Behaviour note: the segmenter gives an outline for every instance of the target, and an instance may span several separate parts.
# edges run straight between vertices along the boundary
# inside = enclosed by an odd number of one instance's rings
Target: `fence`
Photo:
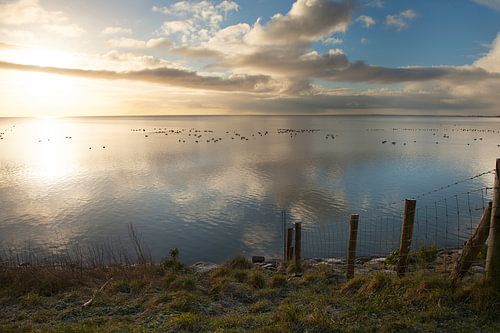
[[[477,236],[475,232],[490,201],[494,200],[494,193],[498,185],[481,187],[464,192],[439,197],[439,192],[480,177],[489,176],[493,180],[496,170],[490,170],[468,178],[437,188],[425,193],[415,195],[413,200],[405,200],[378,207],[378,210],[359,214],[359,222],[356,222],[354,238],[357,256],[372,257],[384,257],[395,250],[399,250],[399,263],[408,244],[408,250],[431,245],[442,250],[454,250],[462,248],[473,235],[477,238],[473,245],[469,240],[469,246],[482,247],[486,239],[484,235]],[[307,224],[303,225],[302,244],[302,257],[306,259],[317,258],[346,258],[348,254],[348,245],[352,248],[352,226],[350,239],[350,227],[347,220],[318,226]],[[402,231],[406,215],[411,215],[411,225],[409,230]],[[286,213],[283,214],[284,230],[287,224]],[[285,258],[290,259],[291,255],[285,252]],[[474,249],[475,257],[480,250]],[[381,215],[378,211],[390,212]],[[497,169],[500,164],[500,158],[497,162]],[[406,235],[408,243],[404,244]],[[488,227],[490,218],[488,214]],[[348,271],[348,276],[353,273]],[[477,241],[484,238],[482,242]]]

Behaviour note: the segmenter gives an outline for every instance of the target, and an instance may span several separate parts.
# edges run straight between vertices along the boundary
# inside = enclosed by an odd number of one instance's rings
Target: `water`
[[[378,216],[401,215],[402,204],[389,204],[492,169],[500,148],[500,120],[495,118],[316,116],[283,116],[211,117],[113,117],[58,119],[0,119],[0,203],[0,246],[21,246],[26,243],[56,247],[69,244],[94,244],[112,239],[128,241],[127,226],[132,223],[157,259],[163,258],[171,247],[179,247],[182,261],[221,261],[237,254],[279,256],[282,252],[281,210],[286,209],[290,222],[302,221],[305,234],[305,251],[314,246],[314,239],[344,248],[344,231],[350,214],[357,213],[376,228]],[[492,174],[459,184],[418,201],[431,203],[440,198],[492,185]],[[337,235],[307,234],[307,230],[331,230],[339,225]],[[291,135],[278,129],[315,130]],[[388,242],[388,228],[379,239]],[[370,239],[365,249],[368,253],[375,239]],[[446,242],[440,234],[438,243]],[[328,247],[322,255],[330,255]]]

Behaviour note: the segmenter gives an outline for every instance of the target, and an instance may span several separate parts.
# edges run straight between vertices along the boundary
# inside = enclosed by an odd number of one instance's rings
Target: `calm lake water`
[[[302,222],[304,230],[318,230],[309,235],[309,241],[322,238],[322,231],[339,224],[339,241],[344,248],[343,236],[350,213],[360,213],[360,223],[366,220],[377,229],[377,217],[401,214],[402,204],[390,204],[493,169],[496,157],[500,156],[500,120],[494,118],[299,116],[211,117],[127,117],[54,119],[0,119],[0,228],[0,247],[19,247],[27,243],[54,248],[70,244],[93,244],[110,240],[128,240],[128,225],[132,223],[157,259],[164,257],[173,246],[179,248],[182,260],[188,263],[200,260],[217,262],[238,254],[280,256],[282,249],[282,232],[281,211],[286,209],[289,222]],[[493,175],[489,174],[453,186],[417,200],[431,204],[437,200],[492,185]],[[473,210],[477,212],[479,192],[472,192]],[[468,216],[455,227],[466,230]],[[436,242],[443,243],[442,237],[436,233]]]

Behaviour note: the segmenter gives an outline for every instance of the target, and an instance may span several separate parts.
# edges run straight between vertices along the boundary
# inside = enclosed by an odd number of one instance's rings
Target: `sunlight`
[[[18,111],[25,107],[32,111],[32,116],[57,116],[68,115],[68,111],[83,104],[86,95],[88,97],[87,91],[83,89],[78,79],[44,73],[28,72],[4,72],[2,78],[10,84],[9,90],[12,91],[0,104],[5,104],[4,108],[14,104]]]
[[[69,131],[66,124],[63,123],[62,120],[52,117],[41,117],[32,123],[31,134],[37,139],[29,153],[30,158],[32,161],[32,166],[31,175],[38,180],[44,183],[53,183],[64,180],[75,172],[76,167],[74,161],[74,154],[69,144],[64,139],[64,133]]]
[[[2,58],[9,62],[39,66],[60,67],[70,67],[76,65],[77,59],[73,54],[61,50],[44,48],[22,48],[20,49],[13,49],[2,52]]]

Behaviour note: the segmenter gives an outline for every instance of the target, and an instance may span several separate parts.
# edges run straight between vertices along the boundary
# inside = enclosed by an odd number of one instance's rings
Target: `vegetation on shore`
[[[208,272],[198,274],[177,260],[177,254],[174,250],[169,259],[160,264],[90,268],[62,267],[26,267],[0,270],[0,332],[242,332],[395,332],[400,331],[423,332],[500,332],[500,295],[482,284],[480,276],[470,276],[455,290],[450,286],[448,274],[439,269],[415,271],[402,278],[386,272],[373,272],[356,275],[354,279],[345,281],[326,264],[305,266],[302,274],[268,270],[253,264],[243,257],[237,257]]]

